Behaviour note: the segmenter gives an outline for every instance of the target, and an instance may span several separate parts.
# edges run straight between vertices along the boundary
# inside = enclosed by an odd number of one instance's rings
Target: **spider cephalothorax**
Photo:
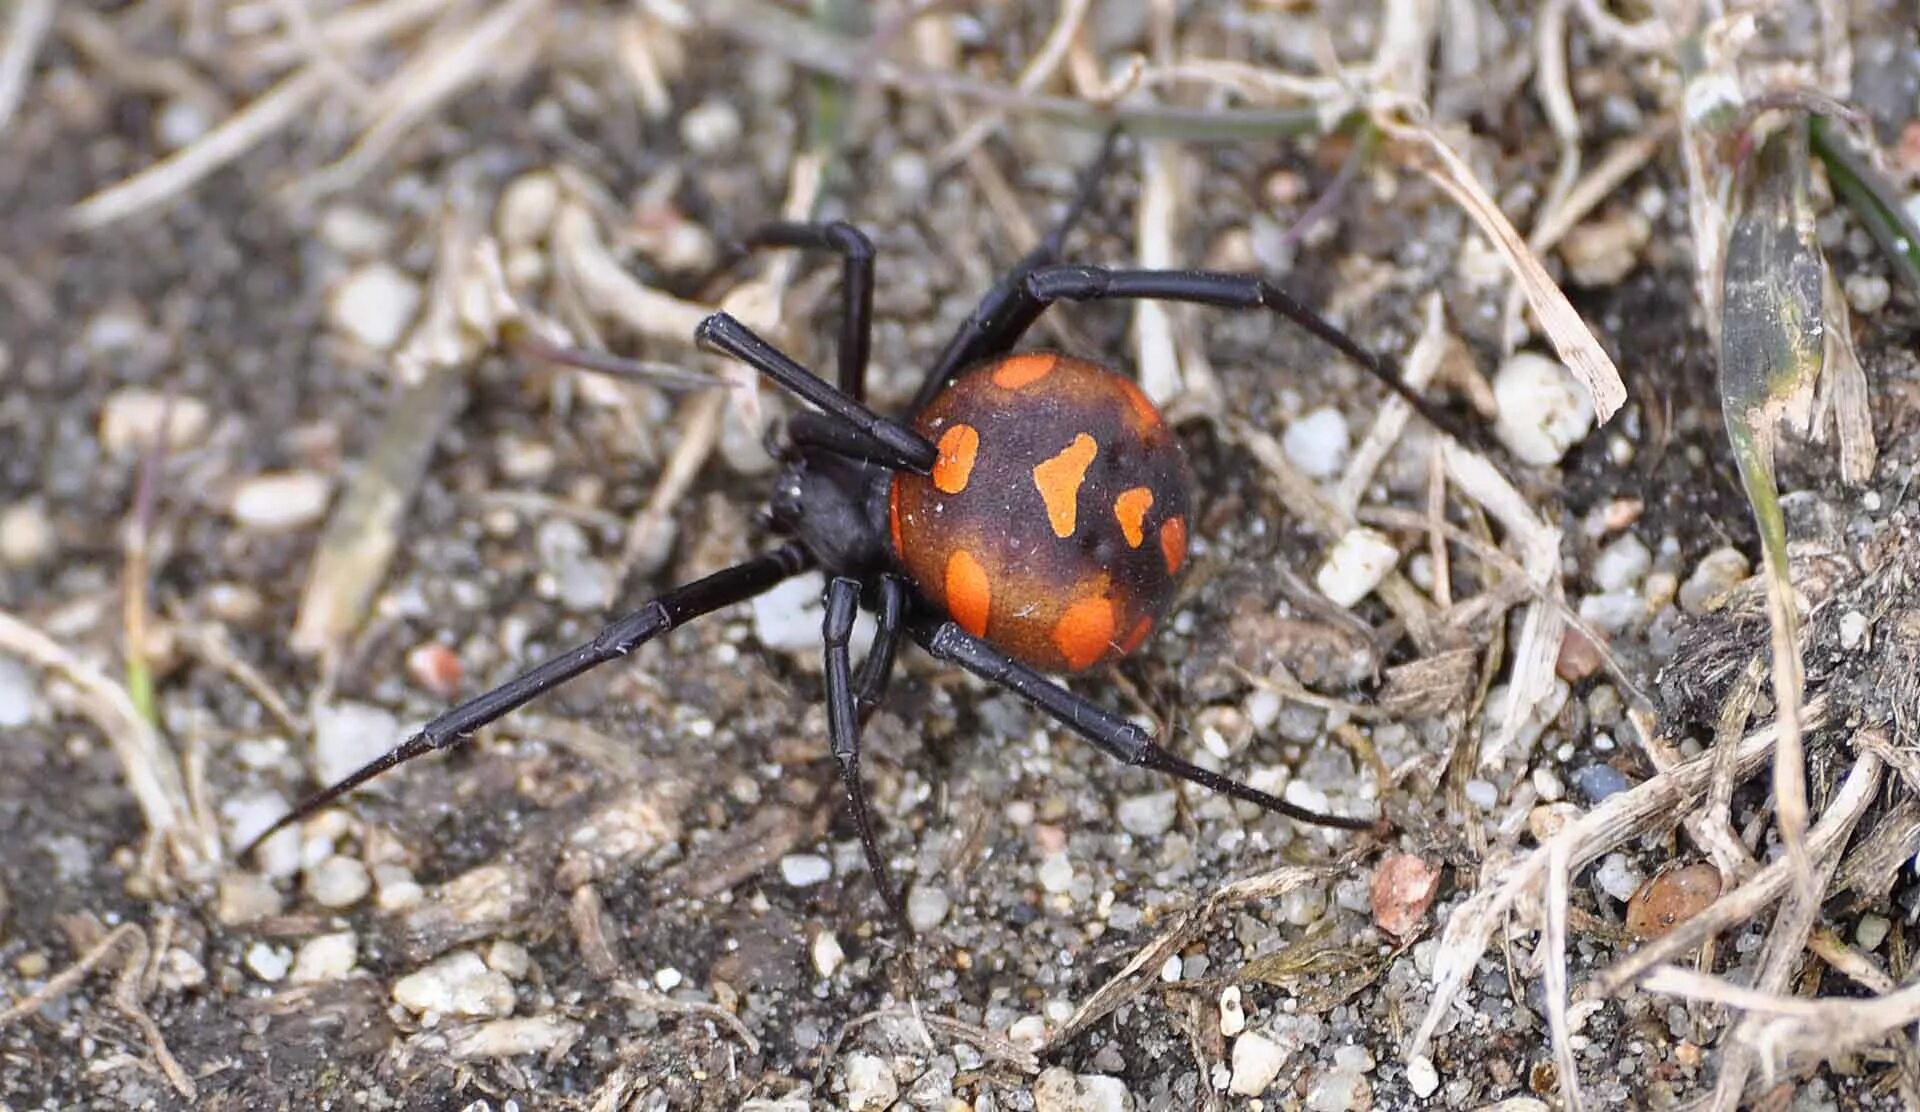
[[[812,373],[724,313],[707,318],[697,330],[699,344],[739,359],[813,406],[791,419],[768,518],[785,541],[766,554],[661,595],[603,629],[592,640],[442,714],[388,753],[300,803],[254,843],[399,763],[456,744],[531,699],[685,622],[759,594],[804,571],[818,569],[828,576],[823,644],[830,741],[870,868],[903,932],[906,918],[875,838],[858,769],[862,710],[882,699],[903,634],[932,654],[1016,693],[1110,754],[1306,822],[1369,830],[1371,820],[1313,813],[1174,756],[1140,726],[1046,677],[1107,664],[1144,644],[1170,604],[1186,561],[1193,485],[1181,449],[1161,413],[1130,380],[1096,363],[1050,352],[1012,351],[1044,309],[1058,301],[1158,299],[1279,313],[1355,360],[1434,420],[1386,364],[1261,277],[1204,271],[1122,270],[1057,262],[1065,232],[1093,194],[1097,166],[1071,211],[1044,243],[991,290],[933,363],[904,422],[874,412],[864,402],[873,282],[873,247],[848,223],[771,225],[749,245],[830,250],[842,256],[844,295],[836,386]],[[876,639],[856,675],[850,657],[851,627],[863,604],[877,614]]]

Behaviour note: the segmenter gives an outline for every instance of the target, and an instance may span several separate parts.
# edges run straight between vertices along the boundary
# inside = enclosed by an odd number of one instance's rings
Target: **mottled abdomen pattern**
[[[897,474],[890,493],[894,552],[923,595],[967,630],[1041,670],[1070,673],[1098,666],[1138,648],[1171,603],[1186,558],[1191,481],[1181,448],[1157,410],[1133,382],[1094,363],[1045,352],[1017,354],[960,374],[915,420],[916,429],[939,447],[931,475]]]

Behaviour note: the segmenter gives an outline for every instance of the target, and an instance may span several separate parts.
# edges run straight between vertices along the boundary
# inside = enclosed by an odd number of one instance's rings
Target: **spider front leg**
[[[860,600],[860,581],[839,575],[828,584],[823,634],[825,645],[825,672],[830,743],[867,862],[883,900],[903,932],[910,938],[913,934],[895,883],[875,837],[868,800],[860,775],[861,720],[850,661],[850,639]]]
[[[923,620],[912,627],[914,637],[933,657],[954,663],[983,679],[1014,692],[1120,761],[1181,778],[1204,788],[1248,802],[1300,822],[1360,831],[1374,831],[1380,824],[1373,820],[1324,814],[1308,810],[1185,761],[1156,744],[1150,732],[1076,694],[965,631],[951,621],[935,623]]]
[[[780,247],[834,251],[843,257],[842,292],[843,304],[837,354],[840,390],[855,402],[865,401],[865,379],[870,354],[875,251],[871,240],[857,228],[843,221],[823,223],[776,222],[763,226],[748,236],[744,244],[749,248]]]
[[[515,678],[441,714],[396,747],[333,784],[303,799],[296,807],[252,840],[241,852],[244,857],[278,831],[306,817],[389,769],[432,751],[456,747],[472,738],[474,731],[502,717],[540,695],[600,665],[622,657],[653,638],[691,620],[758,595],[807,568],[812,562],[800,545],[788,544],[767,554],[667,592],[602,629],[590,641],[542,663]]]

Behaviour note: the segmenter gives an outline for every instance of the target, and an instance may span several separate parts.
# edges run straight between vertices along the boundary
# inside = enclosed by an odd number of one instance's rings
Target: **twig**
[[[8,25],[4,48],[0,48],[0,133],[4,133],[23,99],[37,56],[53,23],[57,0],[20,0]]]
[[[1016,81],[1015,88],[1023,94],[1030,94],[1044,86],[1058,70],[1080,28],[1091,5],[1091,0],[1061,0],[1054,25]],[[1004,124],[1006,111],[994,111],[976,119],[959,135],[947,143],[932,160],[937,172],[943,172],[957,163]]]
[[[616,980],[612,986],[615,994],[638,1006],[669,1014],[696,1017],[710,1021],[732,1033],[750,1053],[757,1055],[760,1051],[760,1043],[738,1017],[714,1004],[679,1000],[640,985]]]

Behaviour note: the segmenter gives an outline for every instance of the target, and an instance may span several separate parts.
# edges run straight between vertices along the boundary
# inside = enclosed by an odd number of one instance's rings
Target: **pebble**
[[[1582,620],[1600,632],[1611,635],[1622,633],[1648,614],[1645,600],[1635,591],[1629,589],[1587,595],[1580,600],[1577,611]]]
[[[169,947],[163,959],[159,975],[159,986],[167,991],[176,992],[197,987],[206,983],[208,973],[203,963],[195,954],[178,947]]]
[[[1337,1069],[1322,1076],[1309,1090],[1305,1106],[1312,1112],[1343,1112],[1368,1106],[1372,1090],[1364,1075],[1343,1069]]]
[[[258,921],[279,914],[283,908],[283,899],[278,889],[265,876],[241,871],[228,871],[222,875],[219,882],[216,903],[216,916],[221,925],[237,926]]]
[[[327,476],[313,471],[295,470],[259,474],[243,480],[234,488],[228,506],[229,514],[238,525],[253,532],[270,534],[295,531],[316,523],[324,516],[331,493],[331,486]]]
[[[1038,1015],[1026,1015],[1016,1020],[1009,1026],[1007,1034],[1010,1041],[1029,1048],[1037,1048],[1045,1043],[1047,1036],[1047,1028],[1045,1019]]]
[[[1304,473],[1316,479],[1330,478],[1339,474],[1344,466],[1350,451],[1350,434],[1345,417],[1338,409],[1328,406],[1313,410],[1290,423],[1283,434],[1282,447],[1287,458]]]
[[[166,419],[168,452],[177,453],[194,449],[203,441],[211,425],[211,414],[207,404],[191,396],[177,393],[173,394],[171,413],[167,412],[168,395],[164,392],[129,386],[106,397],[101,413],[98,433],[103,449],[116,458],[130,457],[148,450],[155,441],[164,415]]]
[[[1543,467],[1557,463],[1573,445],[1583,439],[1594,426],[1594,413],[1589,395],[1561,363],[1538,353],[1520,352],[1508,359],[1495,374],[1493,389],[1498,410],[1495,434],[1521,461]]]
[[[1065,851],[1048,854],[1041,864],[1038,871],[1038,881],[1045,891],[1056,894],[1068,891],[1074,878],[1074,869]]]
[[[1220,1014],[1220,1032],[1223,1037],[1232,1038],[1241,1034],[1246,1027],[1246,1016],[1243,1008],[1241,991],[1238,986],[1230,985],[1222,990],[1219,1002]]]
[[[618,577],[610,566],[592,556],[590,543],[584,530],[574,522],[563,518],[552,518],[541,523],[535,534],[534,543],[543,568],[550,581],[551,592],[565,608],[578,612],[594,612],[603,610],[611,603],[618,588]]]
[[[1416,1055],[1408,1059],[1406,1066],[1406,1075],[1409,1086],[1416,1097],[1423,1099],[1431,1097],[1439,1088],[1440,1077],[1432,1060],[1424,1055]]]
[[[387,262],[375,261],[355,269],[334,289],[330,302],[330,320],[335,328],[369,349],[382,352],[392,349],[402,339],[422,300],[421,286],[412,278]]]
[[[336,204],[329,207],[321,214],[316,231],[320,239],[332,250],[350,259],[365,259],[380,255],[389,250],[393,237],[392,227],[380,216],[366,208],[350,204]]]
[[[463,671],[459,657],[451,648],[438,642],[425,642],[410,650],[406,658],[406,669],[411,680],[420,687],[443,699],[451,699],[458,693]]]
[[[246,951],[243,962],[261,980],[268,983],[277,983],[286,977],[293,961],[292,951],[283,946],[275,946],[262,942],[255,942]]]
[[[237,794],[222,801],[219,810],[225,822],[227,844],[235,855],[290,810],[288,801],[276,791],[265,791]],[[290,877],[299,867],[300,836],[297,830],[290,828],[278,833],[263,843],[254,860],[266,877]]]
[[[767,648],[794,654],[818,654],[821,649],[821,636],[825,613],[823,601],[824,579],[816,572],[790,579],[753,599],[751,605],[754,633],[757,640]]]
[[[1697,915],[1716,900],[1721,892],[1723,881],[1718,869],[1710,863],[1701,862],[1681,867],[1663,870],[1639,886],[1628,901],[1625,917],[1626,930],[1642,940],[1658,937],[1667,933],[1675,926]]]
[[[1580,630],[1569,627],[1565,630],[1556,656],[1555,673],[1559,678],[1570,683],[1578,682],[1598,673],[1603,663],[1603,657],[1599,645]]]
[[[845,961],[845,953],[834,932],[824,929],[815,934],[810,949],[810,954],[814,968],[821,978],[831,978]]]
[[[396,982],[392,989],[393,999],[414,1014],[489,1018],[505,1016],[512,1011],[515,1001],[514,987],[505,975],[487,968],[479,955],[470,950],[461,950],[437,960]]]
[[[846,1057],[845,1076],[848,1107],[854,1111],[890,1108],[899,1098],[898,1084],[887,1061],[875,1055],[856,1053]]]
[[[1876,951],[1890,932],[1891,922],[1885,917],[1871,913],[1863,914],[1855,929],[1855,942],[1863,950],[1869,952]]]
[[[1611,853],[1604,859],[1596,871],[1595,879],[1603,891],[1616,900],[1625,901],[1631,899],[1644,880],[1643,873],[1623,853]]]
[[[1634,534],[1628,533],[1622,535],[1601,549],[1595,559],[1592,574],[1597,585],[1606,591],[1623,591],[1639,583],[1651,569],[1652,553]]]
[[[737,145],[743,132],[743,125],[739,112],[727,100],[715,99],[705,101],[689,110],[680,119],[680,134],[683,142],[696,154],[710,156],[726,153]]]
[[[929,931],[940,925],[948,915],[951,905],[951,898],[943,886],[922,881],[916,883],[909,889],[906,899],[906,914],[910,925],[915,931],[924,932]]]
[[[1117,1078],[1098,1074],[1077,1074],[1056,1065],[1045,1070],[1036,1078],[1031,1091],[1035,1112],[1125,1112],[1133,1108],[1133,1100],[1124,1082]]]
[[[1856,650],[1864,643],[1870,628],[1870,620],[1860,611],[1849,611],[1842,615],[1839,624],[1839,634],[1842,647],[1848,651]]]
[[[1609,765],[1597,764],[1584,767],[1576,771],[1573,776],[1575,786],[1588,801],[1596,804],[1617,793],[1628,789],[1631,785],[1625,774]]]
[[[1891,286],[1886,277],[1871,273],[1852,273],[1844,280],[1844,290],[1848,302],[1855,311],[1864,315],[1873,315],[1884,307],[1890,298]]]
[[[1333,547],[1316,573],[1316,586],[1330,600],[1340,607],[1351,607],[1365,597],[1386,578],[1398,562],[1400,555],[1398,548],[1385,535],[1366,527],[1357,527],[1345,533]]]
[[[305,887],[309,896],[322,906],[333,909],[349,907],[363,899],[372,889],[371,879],[365,866],[357,859],[340,855],[332,855],[308,872],[305,879]]]
[[[1466,781],[1463,787],[1463,792],[1468,802],[1482,811],[1492,811],[1499,801],[1499,791],[1496,785],[1483,779],[1475,778]]]
[[[1389,935],[1404,940],[1418,931],[1437,892],[1441,870],[1415,854],[1396,853],[1384,858],[1374,871],[1371,887],[1371,908],[1375,924]]]
[[[0,656],[0,727],[22,727],[39,717],[41,706],[38,684],[34,675],[24,664],[10,656]]]
[[[52,556],[57,546],[57,537],[43,505],[35,499],[10,505],[0,510],[0,566],[29,567],[44,562]]]
[[[1278,1075],[1290,1055],[1280,1044],[1258,1033],[1244,1033],[1235,1040],[1231,1054],[1232,1071],[1228,1088],[1233,1094],[1251,1097],[1263,1094]]]
[[[1631,208],[1622,208],[1583,222],[1568,230],[1559,246],[1559,252],[1568,269],[1568,276],[1574,284],[1588,288],[1612,286],[1624,279],[1636,265],[1639,254],[1651,238],[1652,226],[1646,216]]]
[[[1739,584],[1748,576],[1751,565],[1746,556],[1736,548],[1723,547],[1711,551],[1703,557],[1679,589],[1678,602],[1683,612],[1696,616],[1705,612],[1723,595]]]
[[[532,957],[523,945],[508,939],[497,939],[490,944],[483,958],[488,967],[515,980],[524,979],[532,968]]]
[[[559,210],[562,194],[560,181],[553,173],[543,170],[521,175],[510,182],[502,193],[496,212],[495,224],[502,244],[509,249],[527,247],[544,240]]]
[[[788,885],[797,888],[811,887],[826,882],[832,875],[832,863],[825,857],[815,854],[787,854],[780,859],[779,866],[782,877]]]
[[[351,972],[357,961],[357,939],[351,930],[317,936],[304,942],[295,957],[290,975],[291,982],[302,984],[326,982],[340,980]]]
[[[1137,837],[1154,838],[1165,834],[1173,825],[1177,812],[1177,795],[1173,790],[1126,797],[1116,807],[1117,819],[1123,830]]]
[[[1335,1069],[1363,1074],[1372,1070],[1376,1064],[1374,1057],[1364,1047],[1352,1044],[1346,1044],[1335,1049],[1333,1056]]]
[[[337,702],[320,705],[314,713],[314,743],[313,762],[316,781],[323,783],[334,783],[387,751],[400,740],[398,718],[381,708],[354,702]]]
[[[375,906],[383,912],[401,911],[416,906],[424,897],[424,891],[405,867],[397,864],[381,864],[373,867],[372,874],[376,889]]]

